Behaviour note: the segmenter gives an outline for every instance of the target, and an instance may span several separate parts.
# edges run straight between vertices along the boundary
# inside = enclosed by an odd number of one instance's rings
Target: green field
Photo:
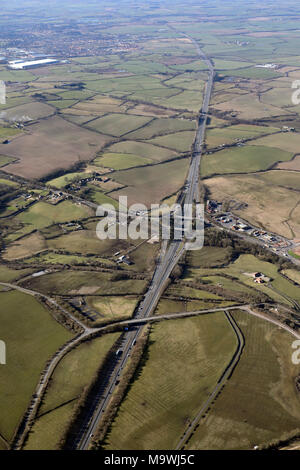
[[[154,327],[151,333],[149,347],[143,366],[122,404],[111,430],[106,439],[105,449],[171,449],[175,447],[180,436],[188,424],[189,420],[193,418],[213,388],[232,356],[236,346],[236,338],[223,313],[218,313],[197,318],[173,320],[162,323]]]
[[[7,127],[0,127],[0,139],[6,139],[7,137],[11,137],[20,134],[21,132],[19,129]]]
[[[121,320],[131,318],[136,306],[138,302],[138,298],[131,296],[126,296],[121,296],[103,297],[94,297],[92,296],[87,298],[87,302],[90,308],[97,311],[99,315],[99,319],[97,319],[97,326],[104,322],[111,321]]]
[[[97,257],[98,256],[93,257],[87,256],[88,257],[83,256],[69,255],[65,254],[60,254],[53,252],[49,252],[45,253],[41,253],[37,255],[30,258],[26,258],[24,261],[25,264],[49,264],[49,265],[53,264],[57,264],[66,265],[64,264],[73,265],[79,265],[102,264],[109,267],[116,265],[113,262],[105,258]]]
[[[129,133],[131,131],[147,124],[151,119],[146,117],[130,115],[120,114],[111,114],[89,122],[86,126],[90,129],[98,131],[104,134],[112,135],[118,137],[125,134]]]
[[[137,155],[120,153],[106,153],[100,157],[96,158],[93,162],[94,164],[105,167],[110,168],[117,170],[120,170],[128,168],[137,166],[146,165],[153,162],[152,160],[141,157]]]
[[[14,269],[7,267],[9,266],[0,265],[0,281],[3,282],[10,282],[18,279],[31,273],[33,269],[28,268],[22,269]]]
[[[164,148],[162,148],[156,145],[152,145],[147,143],[131,141],[125,141],[118,143],[114,144],[109,147],[109,152],[116,153],[123,153],[136,155],[147,159],[151,159],[155,161],[162,161],[168,159],[176,154],[175,150],[171,150]]]
[[[205,246],[201,250],[193,251],[189,251],[187,255],[187,262],[189,266],[194,267],[215,267],[220,266],[228,264],[231,258],[232,253],[231,248],[225,248]]]
[[[191,121],[180,119],[168,118],[170,119],[157,119],[151,122],[144,127],[136,131],[130,133],[127,137],[130,139],[143,140],[150,139],[156,136],[166,134],[174,133],[180,131],[195,130],[195,121]]]
[[[261,145],[272,148],[272,153],[274,148],[277,148],[295,154],[299,152],[300,138],[300,133],[280,133],[274,136],[269,136],[263,137],[254,143],[256,145]]]
[[[15,182],[7,179],[1,178],[0,179],[0,185],[3,185],[11,187],[17,187],[19,186],[18,183]]]
[[[249,145],[243,147],[235,148],[228,150],[223,150],[210,155],[205,155],[201,163],[201,176],[206,177],[217,174],[240,173],[248,173],[268,169],[277,162],[291,160],[293,155],[291,153],[275,148],[270,149],[266,147]]]
[[[279,73],[268,69],[262,68],[257,68],[252,67],[248,68],[244,68],[227,71],[225,73],[223,70],[222,75],[224,75],[238,77],[242,78],[259,79],[267,79],[276,78],[279,76],[283,76]]]
[[[53,186],[59,189],[63,188],[74,181],[81,179],[87,178],[91,176],[90,174],[81,172],[74,172],[72,173],[68,173],[64,175],[54,179],[47,181],[47,185]]]
[[[126,240],[117,240],[111,239],[101,240],[97,238],[96,231],[97,222],[88,225],[88,229],[84,230],[71,232],[48,240],[47,242],[49,249],[61,250],[67,253],[79,254],[82,256],[86,255],[105,256],[112,256],[116,251],[120,251],[120,249],[128,249],[130,246],[130,242]]]
[[[16,216],[17,221],[22,222],[25,226],[16,233],[20,236],[30,232],[35,229],[40,229],[51,225],[55,223],[59,223],[82,219],[90,215],[90,210],[84,206],[79,206],[68,201],[64,201],[56,205],[54,205],[40,201],[32,206],[27,210]]]
[[[1,308],[1,339],[6,342],[7,352],[7,365],[1,367],[1,401],[0,405],[1,415],[0,432],[6,439],[10,441],[25,411],[38,380],[40,374],[47,360],[61,345],[71,338],[73,335],[53,320],[47,310],[32,297],[19,292],[0,292]]]
[[[14,160],[15,162],[15,158],[6,156],[4,155],[0,155],[0,167],[2,167],[8,164],[13,162]]]
[[[206,141],[208,148],[213,148],[222,145],[227,145],[232,144],[238,141],[249,139],[254,139],[258,137],[263,134],[271,134],[278,131],[278,129],[269,127],[264,127],[245,125],[236,125],[232,126],[219,128],[208,130],[207,133]]]
[[[35,423],[30,433],[25,446],[25,450],[53,450],[59,448],[59,443],[68,427],[68,424],[77,407],[79,399],[83,392],[89,385],[100,367],[105,355],[109,350],[117,339],[119,335],[117,333],[105,335],[101,338],[97,338],[92,341],[79,345],[65,356],[53,373],[50,384],[44,397],[43,402],[38,414],[38,418]]]
[[[38,278],[34,278],[28,283],[31,288],[40,292],[62,294],[83,295],[94,294],[105,295],[138,294],[142,293],[146,285],[146,281],[133,279],[118,280],[114,280],[114,275],[109,273],[82,271],[69,271],[48,274]]]
[[[189,159],[179,159],[167,163],[150,166],[143,168],[138,168],[121,171],[115,173],[115,180],[129,187],[113,192],[112,195],[116,200],[121,195],[127,195],[129,204],[136,202],[147,204],[147,206],[158,202],[169,195],[175,193],[183,184],[188,169]]]
[[[252,449],[256,445],[266,444],[274,439],[279,439],[286,432],[299,428],[300,410],[300,400],[295,387],[293,378],[299,372],[297,366],[293,365],[290,357],[293,338],[289,333],[283,331],[261,319],[249,317],[243,312],[233,314],[245,337],[245,347],[239,363],[225,387],[205,419],[201,420],[199,426],[186,449],[202,449],[227,450]]]
[[[186,152],[190,151],[195,137],[195,133],[190,131],[183,131],[185,132],[180,132],[163,136],[157,137],[150,140],[149,139],[149,143],[168,148],[172,149],[179,152]]]

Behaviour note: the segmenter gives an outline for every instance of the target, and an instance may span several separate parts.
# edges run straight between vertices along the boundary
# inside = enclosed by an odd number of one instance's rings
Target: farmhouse
[[[266,283],[270,281],[270,278],[266,276],[262,273],[261,272],[257,272],[252,274],[255,283],[262,284]]]

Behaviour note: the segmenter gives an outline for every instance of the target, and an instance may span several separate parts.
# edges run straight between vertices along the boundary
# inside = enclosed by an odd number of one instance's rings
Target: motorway
[[[74,448],[81,450],[88,449],[103,414],[117,385],[117,381],[130,358],[131,351],[142,332],[142,326],[138,326],[136,330],[125,332],[120,349],[123,353],[116,359],[114,369],[110,375],[110,379],[101,393],[99,397],[97,395],[90,410],[87,410],[86,420],[79,436],[74,444]],[[198,51],[200,57],[207,65],[209,72],[209,76],[203,96],[203,101],[201,110],[199,114],[197,130],[192,153],[190,166],[185,184],[185,194],[180,204],[191,204],[198,201],[199,197],[199,171],[205,134],[208,111],[213,87],[214,75],[214,70],[212,62],[207,58],[196,41],[190,38]],[[153,276],[149,289],[140,305],[135,318],[145,318],[149,317],[155,308],[163,292],[170,274],[178,262],[184,250],[184,243],[179,240],[175,240],[170,243],[165,255],[158,265]]]

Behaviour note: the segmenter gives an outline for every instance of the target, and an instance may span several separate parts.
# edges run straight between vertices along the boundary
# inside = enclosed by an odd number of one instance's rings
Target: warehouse
[[[52,64],[59,63],[59,60],[55,59],[40,59],[42,60],[24,61],[13,61],[9,62],[9,68],[16,70],[21,70],[25,69],[38,67]]]

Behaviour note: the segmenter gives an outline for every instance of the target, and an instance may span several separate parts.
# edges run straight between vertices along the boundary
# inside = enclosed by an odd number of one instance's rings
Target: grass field
[[[87,178],[91,176],[90,174],[81,172],[71,172],[73,173],[68,173],[64,175],[54,179],[48,181],[47,184],[51,186],[53,186],[59,189],[63,188],[67,185],[76,180],[81,179]]]
[[[149,140],[149,144],[150,143],[160,146],[169,148],[179,152],[186,152],[190,151],[195,137],[195,132],[189,131],[180,132],[164,136],[160,136]]]
[[[0,79],[4,81],[19,82],[29,82],[33,80],[34,79],[34,75],[33,75],[29,72],[24,70],[10,71],[7,70],[1,67],[0,74]]]
[[[272,153],[274,148],[277,148],[295,154],[299,152],[300,140],[300,133],[280,133],[274,136],[267,136],[262,138],[255,141],[254,145],[260,145],[272,148]]]
[[[233,113],[231,112],[237,113],[239,119],[251,120],[284,115],[289,113],[282,110],[278,107],[264,103],[261,103],[255,94],[250,93],[248,94],[239,96],[223,103],[212,105],[217,110],[222,112]]]
[[[277,171],[270,171],[262,173],[257,175],[257,179],[265,182],[270,185],[271,184],[278,186],[282,186],[289,189],[300,190],[300,176],[298,172],[287,171],[281,170],[282,171],[275,170]]]
[[[138,294],[142,293],[146,285],[146,281],[133,279],[115,280],[113,274],[99,272],[85,271],[75,271],[69,270],[66,271],[48,274],[37,278],[34,278],[26,283],[34,290],[45,293],[67,294],[78,295],[91,295],[95,294],[100,295],[111,295]]]
[[[96,95],[96,96],[87,100],[81,102],[75,105],[72,109],[77,110],[79,114],[88,114],[91,116],[90,120],[95,116],[113,112],[117,113],[127,109],[123,104],[123,101],[118,99],[113,98],[103,95]]]
[[[28,121],[48,117],[54,114],[54,109],[50,106],[44,103],[36,102],[31,102],[31,103],[20,105],[9,109],[5,111],[5,118],[17,120],[21,120],[24,118]]]
[[[45,241],[43,237],[38,231],[8,246],[2,255],[3,259],[9,261],[24,258],[33,255],[42,251],[46,249],[46,245]]]
[[[3,167],[12,163],[16,160],[15,158],[6,156],[4,155],[0,155],[0,167]]]
[[[188,159],[182,159],[151,166],[144,168],[137,168],[130,170],[120,171],[114,174],[116,181],[129,186],[111,194],[116,200],[119,196],[127,195],[129,204],[136,202],[143,203],[148,206],[152,204],[157,203],[167,196],[176,192],[183,184],[188,167],[189,161]]]
[[[0,178],[0,185],[2,185],[10,187],[15,187],[15,188],[19,186],[18,183],[15,182],[8,179]]]
[[[151,122],[144,127],[136,131],[132,132],[127,136],[129,139],[144,140],[150,139],[156,136],[161,135],[173,133],[180,131],[195,130],[195,121],[191,121],[187,120],[170,118],[168,119],[157,119]]]
[[[198,112],[201,108],[202,104],[202,92],[190,90],[186,90],[181,93],[171,97],[159,100],[159,98],[153,101],[157,103],[169,108],[186,110],[194,112]]]
[[[276,71],[271,70],[262,68],[258,68],[250,67],[248,68],[244,68],[231,70],[227,72],[222,71],[222,75],[226,75],[231,76],[243,78],[258,79],[267,79],[276,78],[281,75]]]
[[[5,282],[9,282],[14,281],[33,272],[33,270],[29,268],[19,269],[13,269],[8,267],[4,265],[0,265],[0,281]]]
[[[168,117],[172,116],[177,113],[175,112],[177,111],[170,110],[156,106],[147,104],[139,104],[131,108],[127,111],[128,114],[132,114],[144,116],[163,117]]]
[[[137,155],[120,153],[104,153],[101,157],[97,157],[93,162],[94,164],[108,168],[111,168],[116,170],[120,170],[137,166],[146,165],[153,162],[152,160],[141,157]]]
[[[12,137],[20,134],[22,132],[18,129],[8,127],[4,127],[0,126],[0,139],[4,139],[8,137]]]
[[[47,241],[49,249],[60,250],[71,253],[77,253],[84,256],[90,254],[98,256],[112,256],[115,252],[123,249],[127,249],[131,246],[130,241],[124,240],[112,240],[114,239],[100,240],[96,235],[96,222],[88,225],[88,229],[69,233],[56,238],[51,239]]]
[[[171,150],[164,148],[162,148],[156,145],[152,145],[147,143],[131,141],[125,141],[114,144],[109,147],[109,152],[114,153],[122,153],[131,154],[139,156],[143,158],[150,159],[154,161],[162,161],[168,159],[176,154],[175,150]]]
[[[287,269],[283,271],[283,275],[284,274],[293,281],[300,285],[300,271],[293,269]]]
[[[0,432],[9,442],[25,410],[36,385],[40,374],[48,358],[64,343],[72,337],[70,333],[52,319],[48,313],[33,297],[14,291],[13,292],[0,292],[1,308],[0,320],[1,324],[1,339],[6,342],[7,352],[7,365],[1,368],[1,401],[0,405],[1,413]]]
[[[27,210],[16,216],[16,220],[23,223],[25,227],[15,233],[20,236],[29,233],[35,229],[40,229],[51,225],[55,223],[59,223],[82,219],[91,215],[91,210],[85,206],[78,205],[70,202],[71,201],[63,201],[55,205],[40,201],[28,208]]]
[[[294,171],[300,171],[300,155],[296,155],[291,161],[280,163],[277,166],[276,164],[276,169]]]
[[[98,325],[99,324],[104,321],[113,321],[125,319],[131,317],[136,306],[138,301],[136,297],[119,296],[111,297],[104,297],[88,297],[87,300],[88,305],[99,313],[100,319],[96,321]]]
[[[184,285],[179,282],[178,284],[171,284],[166,291],[167,295],[178,297],[199,300],[197,299],[206,300],[222,300],[222,297],[208,291],[186,286],[184,283]],[[189,279],[184,280],[190,280]]]
[[[283,433],[299,428],[300,408],[300,400],[295,387],[293,379],[299,371],[297,366],[293,365],[290,357],[293,338],[287,332],[279,331],[277,327],[257,318],[251,318],[242,312],[233,314],[245,337],[245,347],[239,363],[232,376],[205,419],[201,421],[199,426],[187,447],[189,449],[252,449],[256,445],[266,444],[273,439],[279,439]]]
[[[263,134],[271,134],[279,130],[278,129],[269,127],[258,126],[240,125],[228,126],[230,127],[212,129],[207,131],[206,143],[208,148],[214,148],[221,145],[228,145],[241,140],[256,138]]]
[[[174,449],[180,435],[211,391],[233,354],[236,344],[236,339],[223,313],[218,313],[213,315],[190,319],[168,321],[155,326],[151,332],[149,346],[143,367],[123,402],[106,441],[105,449]]]
[[[119,137],[132,131],[150,122],[151,118],[140,116],[129,115],[121,114],[111,114],[92,121],[86,124],[86,127],[100,132],[103,134],[108,134],[117,137]]]
[[[78,404],[78,400],[85,389],[90,383],[100,366],[105,355],[109,350],[117,339],[119,335],[117,333],[105,335],[101,338],[97,338],[92,341],[80,345],[65,356],[54,371],[49,387],[48,387],[41,406],[38,417],[30,433],[25,446],[25,450],[53,450],[59,448],[60,441],[68,427],[68,424]]]
[[[274,148],[270,149],[262,146],[246,145],[247,146],[227,150],[223,150],[210,155],[205,155],[201,163],[201,175],[204,177],[210,176],[215,174],[238,173],[245,173],[268,169],[277,162],[282,161],[290,161],[293,155],[289,152]]]
[[[189,251],[187,254],[187,262],[189,266],[194,267],[215,267],[220,266],[228,264],[231,258],[231,248],[225,248],[205,246],[201,250],[193,251]]]

